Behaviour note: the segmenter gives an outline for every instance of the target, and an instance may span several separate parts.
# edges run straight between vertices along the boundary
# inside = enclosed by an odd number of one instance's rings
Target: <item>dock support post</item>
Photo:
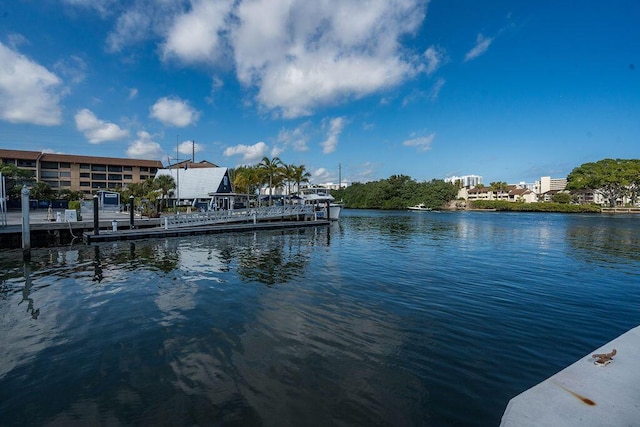
[[[22,239],[23,259],[30,259],[30,251],[31,247],[30,234],[29,195],[29,190],[24,184],[21,191],[22,213]]]
[[[98,196],[96,193],[93,198],[93,213],[94,231],[93,235],[98,235],[99,233],[99,212],[98,214],[99,207],[99,203]]]
[[[134,223],[134,196],[130,194],[129,201],[129,225],[130,229],[134,229],[135,228]]]

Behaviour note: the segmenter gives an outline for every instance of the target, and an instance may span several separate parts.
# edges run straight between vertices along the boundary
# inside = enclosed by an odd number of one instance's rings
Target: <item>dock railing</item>
[[[173,228],[220,224],[236,222],[254,222],[281,219],[288,219],[297,218],[301,216],[310,217],[314,215],[313,207],[306,205],[286,205],[282,206],[275,206],[255,208],[211,211],[168,215],[162,217],[161,223],[165,229]]]

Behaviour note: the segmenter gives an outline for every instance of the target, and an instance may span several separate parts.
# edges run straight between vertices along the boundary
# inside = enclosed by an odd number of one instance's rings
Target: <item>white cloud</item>
[[[83,7],[89,9],[93,9],[97,11],[102,15],[107,15],[111,11],[114,4],[115,4],[116,0],[62,0],[62,2],[67,4],[71,6],[79,7]]]
[[[328,128],[327,138],[320,144],[323,148],[323,153],[326,154],[334,152],[337,146],[339,137],[346,123],[345,117],[338,117],[332,119],[329,121],[325,120],[323,125]]]
[[[322,167],[317,169],[311,173],[313,182],[318,183],[325,183],[331,181],[331,175],[327,169]]]
[[[435,132],[429,135],[424,137],[418,137],[411,139],[403,141],[403,146],[416,147],[419,152],[430,150],[432,143],[435,138]]]
[[[230,12],[234,2],[230,0],[213,2],[208,0],[193,0],[191,10],[176,17],[169,29],[168,34],[162,48],[164,59],[174,56],[182,61],[190,63],[197,62],[210,62],[218,58],[221,41],[219,35],[225,24],[225,19]]]
[[[309,139],[308,130],[311,124],[310,122],[306,122],[293,129],[281,129],[277,137],[277,143],[283,147],[278,155],[284,150],[284,147],[292,147],[294,151],[303,152],[308,151],[308,146],[307,144]]]
[[[154,118],[165,124],[180,127],[185,127],[190,125],[196,123],[199,117],[199,113],[185,101],[178,99],[170,99],[166,97],[163,97],[154,104],[151,109],[150,117]]]
[[[488,49],[494,38],[485,38],[482,34],[478,34],[476,44],[465,56],[464,61],[466,62],[476,58],[481,55],[485,53]]]
[[[87,65],[85,61],[80,57],[73,55],[68,58],[59,61],[54,65],[54,69],[60,74],[64,76],[73,83],[76,84],[80,83],[85,80],[86,75]]]
[[[76,113],[75,118],[76,127],[78,131],[82,132],[91,144],[99,144],[103,142],[121,139],[129,135],[128,131],[121,128],[117,125],[113,123],[104,121],[97,118],[94,113],[87,109],[82,109]]]
[[[160,38],[160,57],[186,64],[214,64],[223,67],[232,61],[239,81],[254,94],[260,107],[286,118],[293,118],[312,114],[316,109],[381,92],[397,86],[426,68],[435,70],[444,52],[435,48],[426,56],[413,56],[401,44],[402,40],[415,34],[424,20],[429,0],[342,0],[338,2],[295,0],[195,0],[178,2],[165,0],[134,0],[130,5],[113,7],[117,22],[107,41],[108,50],[116,52],[135,43]],[[72,3],[88,5],[88,0],[66,0]]]
[[[200,152],[204,150],[204,146],[195,142],[196,141],[187,140],[178,145],[178,152],[181,154],[191,156],[194,152],[196,153]]]
[[[136,98],[138,94],[138,89],[136,88],[130,88],[129,90],[129,94],[128,99],[131,100]]]
[[[427,59],[426,70],[427,75],[431,75],[441,66],[448,60],[446,53],[444,49],[438,46],[430,46],[424,53],[424,57]]]
[[[443,78],[438,78],[434,84],[431,89],[429,98],[433,101],[437,100],[440,91],[446,82],[447,81]]]
[[[127,150],[127,156],[131,158],[144,159],[155,159],[159,160],[163,158],[165,154],[164,151],[160,145],[152,140],[152,136],[146,131],[139,131],[137,135],[138,139],[131,143]]]
[[[239,81],[247,86],[258,86],[257,100],[264,107],[277,112],[287,118],[309,115],[320,106],[335,104],[350,98],[359,98],[397,85],[417,73],[419,66],[402,55],[399,39],[414,32],[424,18],[425,3],[417,0],[375,0],[371,1],[345,0],[338,2],[310,2],[302,0],[258,0],[241,2],[237,10],[237,24],[232,28],[231,39]]]
[[[224,150],[223,155],[227,157],[238,155],[242,155],[242,159],[246,164],[250,164],[259,162],[265,156],[268,151],[268,146],[263,142],[259,142],[255,144],[250,146],[240,144],[232,147],[228,147]]]
[[[62,82],[59,77],[42,66],[23,55],[9,48],[0,42],[0,119],[13,123],[26,123],[51,126],[60,124],[62,119],[62,112],[59,104],[61,97],[60,87]]]

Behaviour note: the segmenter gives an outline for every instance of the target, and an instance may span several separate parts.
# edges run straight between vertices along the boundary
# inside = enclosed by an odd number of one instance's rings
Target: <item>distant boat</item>
[[[426,207],[424,203],[421,203],[416,205],[406,208],[409,210],[418,211],[431,211],[432,209],[428,207]]]
[[[342,209],[342,205],[338,203],[335,203],[334,197],[330,193],[329,189],[321,187],[307,187],[305,188],[301,188],[298,197],[300,198],[302,203],[313,206],[319,215],[325,215],[328,204],[329,209],[329,220],[338,220]]]

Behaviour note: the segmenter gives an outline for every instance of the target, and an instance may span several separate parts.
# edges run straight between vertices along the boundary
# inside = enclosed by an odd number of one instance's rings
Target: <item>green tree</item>
[[[5,179],[7,196],[12,199],[20,199],[22,186],[25,185],[29,187],[35,183],[35,180],[30,170],[22,169],[13,164],[0,162],[0,171]]]
[[[570,193],[564,192],[558,192],[552,196],[552,201],[555,203],[563,204],[567,204],[571,203],[572,199],[572,197]]]
[[[493,192],[497,194],[497,198],[500,199],[503,192],[504,192],[508,189],[508,185],[507,183],[503,181],[498,181],[500,182],[492,182],[490,183],[490,187]]]
[[[235,169],[233,183],[236,192],[247,194],[255,194],[256,189],[262,184],[262,171],[256,166],[242,166]]]
[[[161,210],[164,210],[165,206],[165,202],[168,196],[169,191],[176,188],[176,183],[174,178],[170,175],[158,175],[153,181],[153,187],[159,191],[160,191],[162,197],[161,200]]]
[[[292,178],[296,184],[296,192],[300,194],[300,187],[301,183],[308,183],[310,178],[311,178],[311,174],[307,171],[305,165],[303,164],[294,167]]]
[[[640,167],[638,166],[639,160],[611,159],[604,159],[597,162],[584,163],[578,167],[573,169],[567,177],[567,189],[572,191],[585,192],[599,192],[606,199],[609,206],[614,207],[618,200],[622,199],[627,195],[632,196],[632,192],[639,180]]]
[[[30,190],[30,198],[37,200],[48,201],[52,200],[56,197],[56,193],[50,186],[50,185],[44,182],[40,181],[35,183]]]
[[[258,168],[264,171],[265,175],[268,179],[267,183],[269,187],[269,204],[271,204],[272,194],[274,186],[279,184],[281,182],[282,172],[283,163],[279,157],[275,157],[271,159],[267,157],[263,157],[262,161],[258,164]]]

